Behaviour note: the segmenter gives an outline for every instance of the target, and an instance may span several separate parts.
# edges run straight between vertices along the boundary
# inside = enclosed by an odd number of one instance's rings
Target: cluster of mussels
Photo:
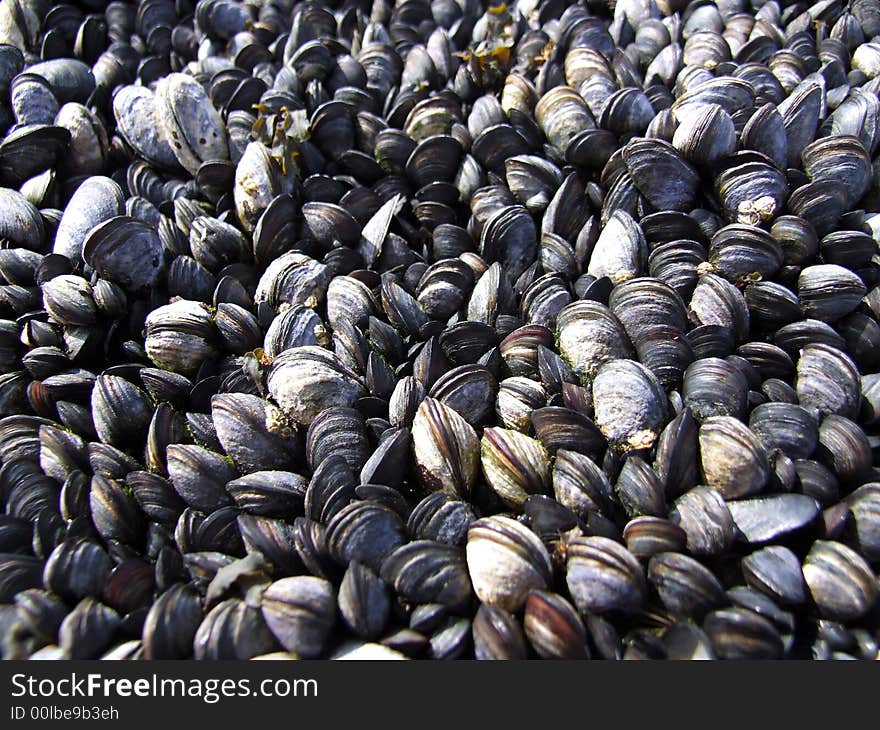
[[[518,0],[506,5],[495,0],[144,0],[140,2],[1,0],[0,10],[0,656],[47,658],[877,658],[880,644],[880,156],[880,5],[874,0]]]

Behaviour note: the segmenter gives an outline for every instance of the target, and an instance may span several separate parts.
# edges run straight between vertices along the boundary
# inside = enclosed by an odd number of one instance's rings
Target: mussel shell
[[[777,659],[782,656],[783,642],[778,631],[770,621],[756,613],[739,607],[735,607],[712,612],[706,618],[703,625],[704,630],[709,638],[716,653],[720,658],[737,659]]]
[[[876,577],[862,556],[839,542],[818,540],[813,545],[803,564],[803,575],[810,593],[821,615],[834,620],[849,621],[857,619],[873,607],[877,600],[878,592]]]
[[[161,240],[156,230],[151,226],[139,220],[126,216],[119,216],[105,221],[90,229],[82,248],[82,258],[104,277],[132,291],[142,290],[154,284],[164,268],[164,261]]]
[[[648,580],[657,591],[661,601],[666,609],[673,615],[684,618],[700,619],[707,612],[724,604],[725,600],[723,588],[721,584],[711,571],[696,560],[686,555],[672,552],[662,552],[651,557],[647,572]]]
[[[621,452],[650,448],[656,440],[666,420],[667,410],[667,399],[662,387],[654,374],[635,361],[619,359],[607,362],[599,368],[592,385],[596,424],[613,448]]]
[[[338,562],[346,565],[353,560],[361,562],[376,571],[380,570],[382,562],[388,555],[405,542],[405,528],[396,512],[383,505],[367,501],[354,501],[337,512],[327,525],[327,543],[331,553]]]
[[[189,657],[192,652],[193,640],[203,617],[201,604],[195,589],[185,584],[176,584],[164,593],[153,603],[145,619],[142,638],[145,659],[181,659]]]
[[[725,551],[731,547],[735,538],[735,523],[725,500],[717,490],[703,486],[697,486],[687,492],[675,502],[670,514],[671,520],[684,530],[687,536],[687,549],[692,555],[699,556],[715,555]]]
[[[284,351],[274,360],[267,382],[269,390],[283,412],[294,421],[303,425],[310,425],[319,413],[334,406],[351,407],[364,390],[361,383],[332,352],[315,346],[302,346]]]
[[[798,606],[806,600],[806,589],[799,559],[790,549],[782,546],[769,546],[744,557],[740,564],[744,578],[748,584],[766,594],[779,604],[785,606]]]
[[[602,537],[578,537],[567,542],[566,583],[579,612],[600,614],[614,612],[625,614],[637,612],[645,599],[647,590],[643,569],[634,556],[625,548],[615,541]]]
[[[479,519],[469,527],[466,551],[467,563],[474,591],[482,602],[510,611],[516,611],[524,604],[529,590],[546,588],[550,580],[552,569],[549,555],[540,539],[530,530],[514,520],[504,516],[493,516]]]
[[[459,547],[421,540],[416,540],[398,548],[383,560],[380,576],[404,599],[414,604],[439,603],[457,613],[466,611],[471,601],[471,583],[463,551]]]
[[[845,353],[834,347],[823,344],[810,344],[803,348],[797,364],[798,377],[796,385],[799,401],[801,405],[818,409],[823,414],[835,414],[850,418],[855,417],[859,407],[861,390],[858,370],[855,364]]]
[[[763,489],[769,477],[769,464],[766,450],[755,434],[740,421],[728,416],[717,416],[706,419],[699,429],[699,440],[702,471],[706,483],[716,489],[728,500],[754,495]]]
[[[527,647],[522,628],[516,618],[508,612],[490,604],[482,603],[477,611],[472,626],[475,655],[478,660],[485,660],[524,659],[527,655]]]
[[[334,587],[326,580],[311,576],[297,576],[274,581],[262,595],[261,604],[262,615],[269,629],[286,650],[303,657],[315,657],[321,652],[336,619],[336,599]]]
[[[249,659],[275,650],[278,645],[274,637],[268,628],[259,608],[250,606],[240,599],[230,598],[218,604],[207,613],[198,628],[193,641],[193,654],[195,659]]]
[[[523,624],[526,637],[539,656],[548,659],[582,659],[589,658],[588,649],[586,645],[586,630],[580,617],[574,607],[563,597],[550,592],[534,590],[529,593],[526,601]]]

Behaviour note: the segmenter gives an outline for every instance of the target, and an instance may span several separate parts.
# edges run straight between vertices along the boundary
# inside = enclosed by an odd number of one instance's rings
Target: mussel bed
[[[144,0],[140,2],[1,0],[0,22],[0,658],[86,659],[419,658],[444,659],[879,659],[880,609],[880,8],[875,0],[328,0]]]

